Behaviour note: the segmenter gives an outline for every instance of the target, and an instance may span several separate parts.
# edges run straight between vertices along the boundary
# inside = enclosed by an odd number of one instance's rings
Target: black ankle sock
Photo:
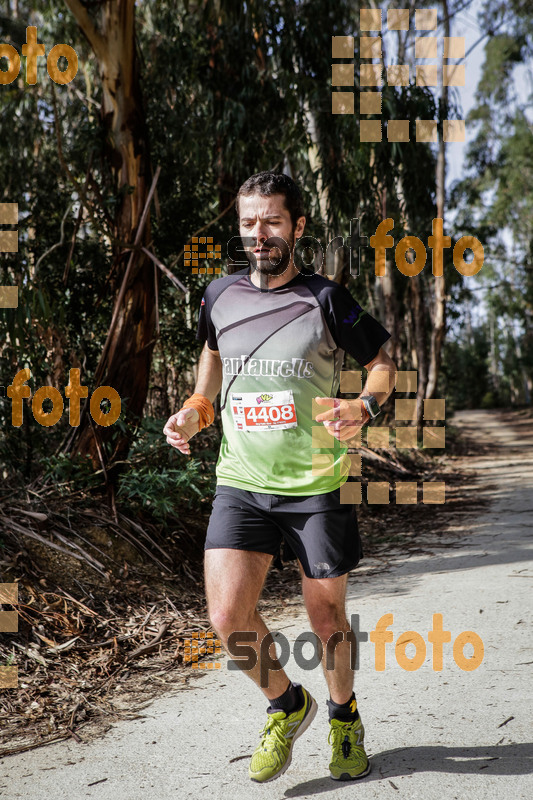
[[[270,705],[268,709],[268,713],[273,713],[277,711],[284,711],[287,715],[292,713],[298,709],[303,705],[304,699],[300,684],[295,684],[291,681],[285,692],[280,696],[271,700],[270,701]]]
[[[353,691],[351,697],[345,704],[338,704],[331,700],[331,698],[326,702],[328,707],[329,717],[330,722],[332,718],[334,718],[344,722],[351,722],[357,720],[359,717],[359,713],[355,705],[355,711],[352,711],[351,706],[356,699]]]

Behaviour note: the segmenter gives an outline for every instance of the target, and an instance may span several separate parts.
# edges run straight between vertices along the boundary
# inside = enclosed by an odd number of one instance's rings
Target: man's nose
[[[269,235],[268,231],[266,227],[263,223],[259,222],[255,226],[253,234],[256,239],[258,245],[262,244],[267,239]]]

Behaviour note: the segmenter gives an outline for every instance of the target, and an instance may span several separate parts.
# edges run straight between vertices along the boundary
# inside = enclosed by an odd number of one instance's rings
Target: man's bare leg
[[[254,648],[257,654],[256,666],[245,671],[262,690],[266,698],[271,700],[282,695],[289,686],[289,679],[276,658],[274,643],[270,645],[269,652],[273,660],[274,669],[264,673],[267,679],[262,681],[267,686],[261,686],[261,643],[269,631],[256,608],[272,558],[270,554],[259,552],[225,548],[206,549],[204,558],[206,594],[209,620],[227,652],[232,656],[228,648],[228,637],[235,631],[257,632],[257,641],[246,641],[241,643]]]
[[[356,704],[352,705],[354,673],[351,663],[355,664],[355,637],[346,617],[345,601],[347,580],[347,574],[333,578],[317,579],[307,578],[300,564],[302,575],[302,589],[308,615],[313,629],[320,639],[324,648],[323,665],[332,704],[328,700],[328,707],[330,723],[330,736],[328,740],[332,746],[332,755],[329,767],[331,777],[336,780],[349,780],[361,778],[370,773],[371,765],[364,748],[364,728]],[[327,643],[333,635],[335,643],[333,669],[327,669]],[[351,662],[351,649],[353,653]]]
[[[347,581],[347,574],[333,578],[315,579],[306,576],[300,563],[298,561],[302,577],[302,593],[312,629],[322,641],[323,655],[322,663],[331,698],[335,703],[344,704],[351,698],[354,681],[354,670],[351,666],[351,658],[355,661],[355,647],[354,636],[346,616],[345,602]],[[339,640],[330,656],[334,664],[334,669],[326,669],[327,651],[327,644],[329,637],[338,632],[343,633],[343,638]]]

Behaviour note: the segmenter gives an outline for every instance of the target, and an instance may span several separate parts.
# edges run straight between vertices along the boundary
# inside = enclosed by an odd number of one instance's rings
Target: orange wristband
[[[196,409],[199,415],[199,431],[213,423],[215,414],[213,406],[209,399],[201,394],[195,393],[184,402],[182,408],[190,407]]]

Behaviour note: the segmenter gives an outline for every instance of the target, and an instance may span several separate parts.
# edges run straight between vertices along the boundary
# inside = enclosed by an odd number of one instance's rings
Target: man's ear
[[[303,217],[298,218],[296,225],[295,234],[295,238],[300,238],[303,234],[304,229],[306,221],[306,216],[301,216]]]

